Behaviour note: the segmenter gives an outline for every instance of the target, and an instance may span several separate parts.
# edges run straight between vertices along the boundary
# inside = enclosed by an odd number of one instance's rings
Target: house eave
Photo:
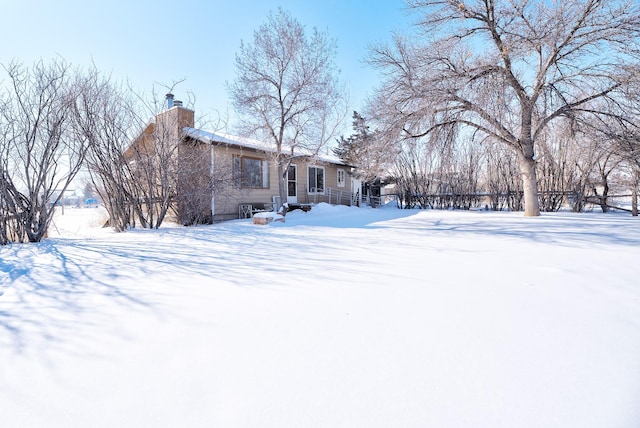
[[[276,152],[266,143],[256,140],[224,134],[220,134],[193,128],[183,128],[185,137],[215,146],[229,147],[243,149],[249,149],[254,151],[272,154]],[[314,154],[293,154],[292,159],[302,159],[309,161],[322,162],[351,168],[355,168],[355,166],[347,164],[336,158]]]

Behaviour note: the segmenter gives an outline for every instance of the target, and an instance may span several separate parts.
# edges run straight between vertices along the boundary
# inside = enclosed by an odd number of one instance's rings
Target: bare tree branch
[[[321,148],[334,138],[337,127],[348,111],[340,102],[342,94],[337,82],[337,70],[335,64],[335,43],[324,33],[313,30],[307,35],[303,26],[286,12],[279,10],[274,14],[270,14],[266,23],[255,32],[252,44],[242,43],[236,57],[237,78],[228,88],[234,106],[242,119],[241,133],[270,142],[278,170],[280,198],[284,203],[287,199],[286,174],[294,154],[317,154]]]

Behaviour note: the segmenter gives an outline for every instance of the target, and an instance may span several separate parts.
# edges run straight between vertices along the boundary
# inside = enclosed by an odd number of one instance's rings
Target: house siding
[[[269,188],[242,188],[237,185],[233,176],[233,156],[245,156],[260,159],[265,159],[265,155],[255,150],[226,146],[214,146],[214,202],[215,210],[213,220],[217,221],[233,219],[237,219],[239,215],[239,204],[271,204],[273,196],[278,195],[277,168],[274,162],[269,162]]]
[[[325,162],[295,162],[298,167],[298,181],[297,185],[298,193],[298,203],[314,203],[329,202],[329,188],[341,190],[348,193],[351,188],[351,177],[348,173],[349,167]],[[324,177],[324,192],[320,194],[309,194],[308,190],[309,166],[324,167],[325,174]],[[338,188],[337,175],[338,169],[345,170],[345,187]]]
[[[214,156],[215,160],[214,171],[215,176],[214,185],[214,199],[215,211],[213,219],[217,221],[239,218],[239,204],[271,204],[274,196],[279,196],[277,165],[260,151],[244,148],[221,145],[214,147],[215,152]],[[348,167],[324,162],[310,162],[298,158],[294,163],[297,167],[297,179],[298,203],[309,204],[324,202],[329,202],[328,188],[337,189],[337,170],[342,169],[348,172]],[[233,156],[244,156],[269,160],[269,187],[264,189],[246,188],[240,188],[233,182]],[[308,166],[322,166],[325,170],[325,194],[312,195],[308,194]],[[345,174],[345,187],[340,189],[348,192],[351,187],[351,178],[349,174]]]

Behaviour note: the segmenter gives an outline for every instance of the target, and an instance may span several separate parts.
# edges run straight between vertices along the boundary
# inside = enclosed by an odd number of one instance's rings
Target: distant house
[[[149,145],[153,139],[149,137],[153,132],[171,136],[178,146],[175,155],[177,166],[177,179],[175,201],[177,220],[185,224],[201,219],[208,221],[218,221],[248,217],[257,211],[278,209],[286,201],[290,209],[301,208],[307,209],[320,202],[348,205],[360,203],[360,181],[352,177],[352,167],[333,157],[294,152],[294,156],[286,176],[287,200],[280,202],[277,168],[272,147],[263,142],[194,128],[194,112],[169,98],[169,108],[156,116],[154,120],[134,143],[144,146]]]

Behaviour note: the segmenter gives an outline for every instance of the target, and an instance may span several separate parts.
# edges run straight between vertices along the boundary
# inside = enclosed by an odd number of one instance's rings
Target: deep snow
[[[521,427],[639,427],[640,414],[640,220],[624,214],[560,213],[529,219],[517,213],[421,211],[336,207],[321,204],[308,213],[290,212],[285,223],[259,227],[247,219],[210,226],[131,231],[119,234],[99,228],[101,210],[69,210],[57,218],[50,239],[38,244],[0,247],[0,398],[0,418],[6,427]]]

